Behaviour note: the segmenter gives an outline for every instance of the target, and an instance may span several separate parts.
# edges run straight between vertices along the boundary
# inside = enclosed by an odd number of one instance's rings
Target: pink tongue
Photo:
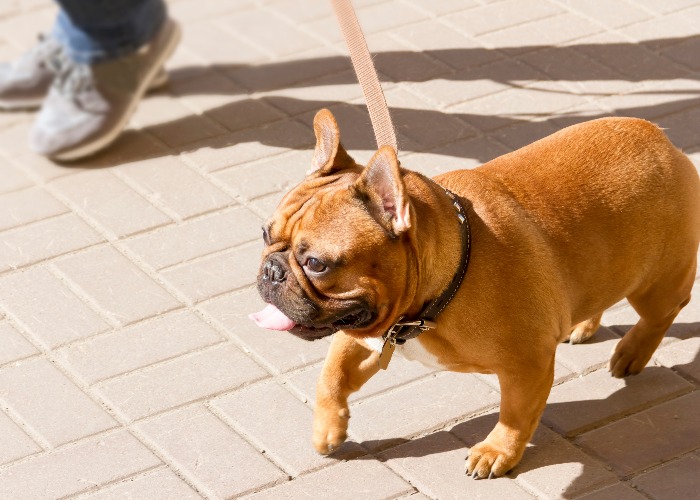
[[[297,324],[289,318],[275,306],[269,303],[264,309],[256,313],[248,315],[253,321],[260,327],[271,330],[286,331],[291,329]]]

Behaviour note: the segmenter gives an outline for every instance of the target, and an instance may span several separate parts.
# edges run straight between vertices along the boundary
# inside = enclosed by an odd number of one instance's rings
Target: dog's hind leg
[[[676,270],[668,276],[658,280],[650,286],[640,291],[636,291],[627,297],[629,302],[640,316],[638,323],[631,328],[618,343],[614,351],[609,364],[609,369],[612,375],[619,378],[640,373],[646,365],[663,338],[664,335],[682,308],[689,303],[696,270],[695,254],[691,263],[684,266],[674,262]]]
[[[572,344],[578,344],[584,342],[593,336],[600,326],[602,316],[602,312],[574,326],[569,336],[566,340]]]

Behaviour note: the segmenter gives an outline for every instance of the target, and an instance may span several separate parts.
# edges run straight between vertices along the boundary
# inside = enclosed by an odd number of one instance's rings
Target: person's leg
[[[56,0],[61,7],[52,35],[61,42],[70,58],[75,62],[90,64],[123,56],[132,53],[153,39],[167,18],[167,9],[163,0]]]
[[[30,136],[30,146],[36,152],[60,161],[77,160],[102,150],[119,136],[146,90],[155,86],[165,62],[175,49],[180,37],[180,30],[176,23],[166,17],[164,0],[57,0],[66,10],[59,15],[54,35],[65,47],[56,77],[33,126]]]

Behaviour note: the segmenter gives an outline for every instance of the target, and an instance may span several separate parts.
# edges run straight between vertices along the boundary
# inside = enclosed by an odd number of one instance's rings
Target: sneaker
[[[180,28],[174,21],[168,19],[153,40],[135,53],[116,59],[90,65],[76,63],[63,54],[55,77],[30,134],[30,146],[36,152],[59,161],[73,161],[93,154],[105,148],[115,140],[126,126],[137,105],[149,87],[153,85],[165,62],[174,51],[180,39]]]
[[[18,59],[12,62],[0,63],[0,111],[30,110],[39,108],[46,97],[56,73],[60,71],[60,63],[64,58],[62,54],[63,50],[61,44],[51,36],[39,35],[39,41],[34,47]],[[169,79],[165,71],[162,67],[149,85],[149,90],[154,90],[164,86]]]
[[[50,36],[40,35],[38,43],[24,55],[15,61],[7,63],[0,63],[0,109],[7,110],[14,110],[38,108],[45,98],[55,74],[55,63],[62,52],[62,48],[59,42]]]

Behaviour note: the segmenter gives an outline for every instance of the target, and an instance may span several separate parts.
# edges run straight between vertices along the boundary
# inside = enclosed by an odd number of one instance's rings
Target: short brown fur
[[[377,372],[377,353],[368,349],[361,338],[381,336],[399,315],[412,316],[450,284],[460,259],[459,224],[440,185],[468,200],[473,243],[467,275],[454,299],[437,319],[438,327],[409,342],[418,342],[449,371],[497,373],[502,393],[499,422],[485,440],[472,448],[466,465],[468,473],[484,477],[504,474],[518,463],[538,423],[552,385],[556,347],[561,341],[583,342],[596,331],[602,311],[626,297],[642,318],[615,347],[609,369],[616,378],[641,372],[681,308],[688,303],[695,275],[700,229],[700,180],[690,160],[672,145],[658,127],[643,120],[627,118],[601,119],[573,126],[472,170],[452,171],[434,178],[436,184],[409,170],[391,170],[392,151],[380,150],[369,165],[381,164],[394,191],[361,184],[367,172],[353,162],[339,144],[337,124],[326,109],[317,115],[315,127],[323,151],[315,156],[318,170],[285,197],[273,218],[273,244],[265,250],[263,260],[286,245],[294,255],[294,246],[302,238],[327,258],[339,258],[338,268],[321,279],[310,276],[292,254],[289,265],[296,282],[289,285],[297,295],[304,294],[322,311],[342,311],[347,301],[360,299],[377,313],[373,324],[336,333],[318,383],[313,438],[318,452],[329,453],[345,440],[349,414],[347,398]],[[383,201],[391,222],[379,221],[374,214]]]

